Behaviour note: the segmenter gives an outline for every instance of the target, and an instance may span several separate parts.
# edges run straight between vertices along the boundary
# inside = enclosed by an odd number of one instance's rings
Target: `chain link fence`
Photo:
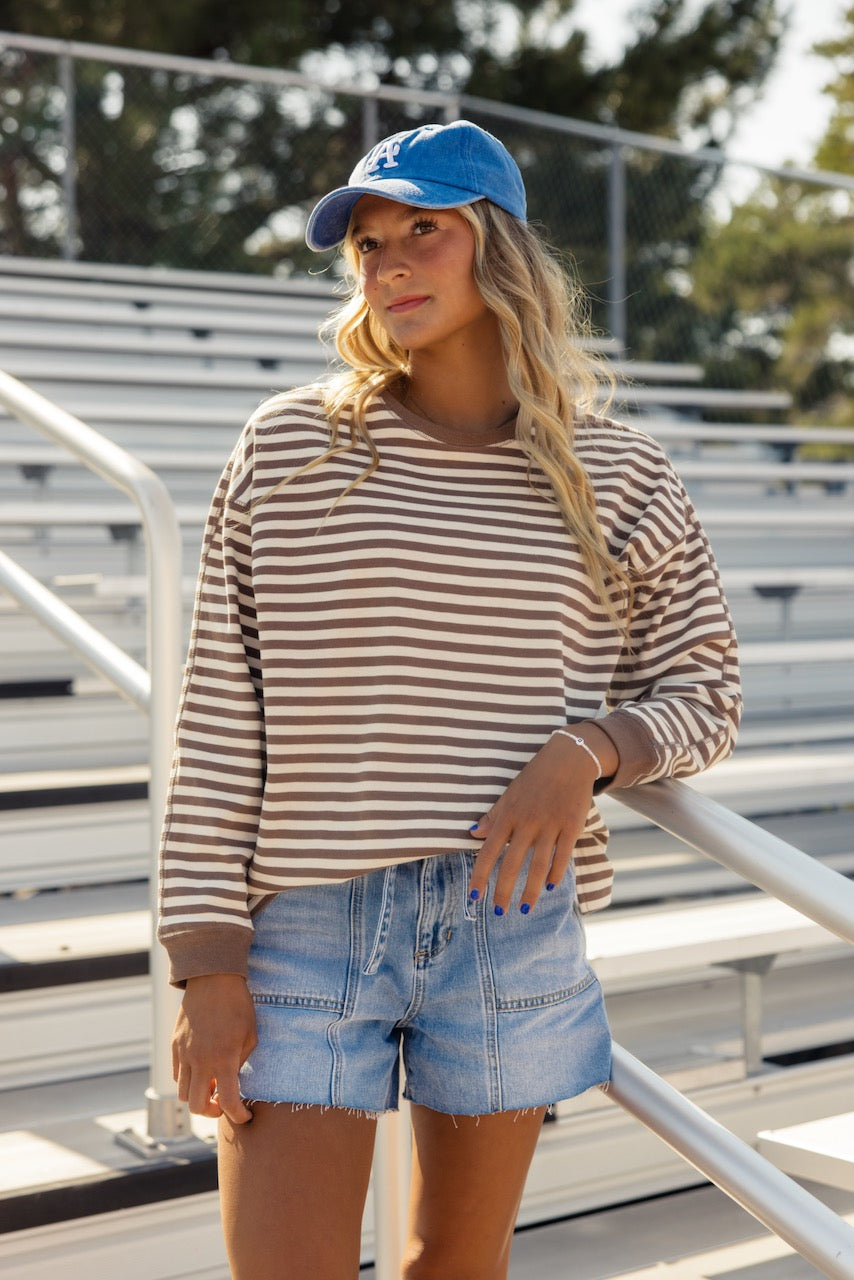
[[[727,317],[710,320],[693,294],[693,267],[727,206],[727,191],[736,177],[755,185],[764,174],[708,149],[691,153],[671,142],[478,100],[381,86],[372,90],[326,84],[303,75],[0,34],[0,254],[249,273],[305,273],[321,265],[301,241],[307,211],[318,196],[343,181],[361,152],[390,132],[464,115],[499,135],[520,162],[529,195],[529,215],[576,264],[590,294],[594,325],[637,358],[683,361],[707,357]],[[854,179],[784,171],[786,184],[839,201],[848,220],[854,209]]]

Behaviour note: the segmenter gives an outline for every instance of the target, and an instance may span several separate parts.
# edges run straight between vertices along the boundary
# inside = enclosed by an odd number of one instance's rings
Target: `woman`
[[[247,425],[216,492],[208,524],[164,838],[161,936],[185,993],[173,1044],[179,1094],[196,1114],[219,1116],[222,1209],[229,1256],[236,1280],[338,1280],[355,1275],[377,1113],[396,1107],[401,1050],[415,1137],[406,1278],[490,1280],[506,1276],[514,1221],[546,1106],[609,1080],[610,1040],[599,987],[585,959],[581,912],[607,905],[611,876],[594,791],[699,771],[732,750],[740,703],[733,631],[709,548],[684,491],[657,445],[640,433],[591,414],[596,369],[577,352],[578,305],[562,271],[527,223],[520,170],[497,139],[463,120],[398,134],[377,146],[312,212],[306,238],[315,250],[341,244],[356,283],[335,324],[345,371],[325,384],[278,396],[262,405]]]

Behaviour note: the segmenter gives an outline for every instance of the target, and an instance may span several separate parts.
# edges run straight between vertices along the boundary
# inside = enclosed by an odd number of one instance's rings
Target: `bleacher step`
[[[753,956],[843,947],[834,935],[779,901],[754,892],[668,907],[630,908],[587,917],[588,953],[604,984],[615,988],[629,982],[633,985],[657,974],[698,970]],[[85,960],[113,959],[146,951],[151,941],[151,924],[145,885],[131,884],[36,896],[19,902],[0,899],[0,988],[12,990],[32,966],[52,966],[58,978],[62,962],[70,968]]]
[[[136,976],[148,972],[148,951],[152,942],[148,886],[144,881],[44,893],[22,898],[0,898],[0,991],[23,990],[115,977]]]
[[[106,765],[80,769],[66,768],[0,773],[0,809],[47,808],[57,805],[76,805],[108,800],[143,799],[147,794],[150,771],[148,764]]]
[[[854,1111],[775,1130],[761,1130],[757,1136],[757,1150],[784,1172],[798,1178],[805,1178],[844,1190],[854,1191]]]

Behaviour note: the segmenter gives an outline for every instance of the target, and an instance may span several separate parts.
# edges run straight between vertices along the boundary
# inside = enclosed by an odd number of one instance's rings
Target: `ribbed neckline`
[[[414,412],[392,393],[387,388],[378,397],[378,401],[407,427],[432,444],[439,445],[444,449],[455,452],[476,453],[488,452],[517,444],[515,434],[509,436],[505,439],[487,444],[450,443],[435,434],[436,426],[432,421]]]

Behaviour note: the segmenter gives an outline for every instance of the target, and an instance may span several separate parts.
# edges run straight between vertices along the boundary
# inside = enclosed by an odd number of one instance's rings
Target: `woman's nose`
[[[410,270],[405,254],[401,250],[386,246],[381,251],[377,271],[377,279],[383,282],[387,282],[407,276]]]

